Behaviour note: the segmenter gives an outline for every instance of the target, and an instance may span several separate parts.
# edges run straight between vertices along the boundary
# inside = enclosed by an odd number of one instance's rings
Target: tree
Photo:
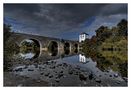
[[[10,36],[11,34],[11,25],[4,24],[4,41],[6,42]]]
[[[11,25],[4,24],[4,70],[8,70],[9,68],[10,66],[11,68],[12,63],[11,65],[11,60],[13,55],[19,52],[19,46],[15,43],[10,40],[11,34],[12,34],[11,29]]]
[[[127,36],[128,31],[127,28],[127,22],[128,24],[127,20],[123,19],[117,24],[117,27],[120,29],[118,31],[119,35]]]
[[[112,33],[110,29],[107,28],[109,27],[103,26],[102,26],[96,30],[97,43],[98,41],[99,43],[97,44],[101,44],[103,42],[112,35]]]

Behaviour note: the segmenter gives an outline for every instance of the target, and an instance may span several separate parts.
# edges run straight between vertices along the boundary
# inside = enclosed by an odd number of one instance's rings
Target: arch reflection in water
[[[56,56],[58,53],[58,43],[55,41],[51,41],[48,47],[48,50],[51,56]]]
[[[40,53],[40,45],[38,41],[34,39],[25,39],[27,40],[23,40],[20,44],[20,56],[25,59],[33,59],[38,57]]]
[[[78,44],[75,44],[74,47],[74,52],[77,53],[78,53]]]
[[[65,55],[69,55],[70,53],[70,45],[67,41],[65,44],[64,42],[64,49]]]

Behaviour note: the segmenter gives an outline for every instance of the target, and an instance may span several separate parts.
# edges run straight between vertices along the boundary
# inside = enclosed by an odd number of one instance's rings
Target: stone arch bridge
[[[53,56],[54,60],[56,58],[66,56],[70,56],[76,54],[78,54],[79,50],[79,43],[78,41],[74,41],[61,39],[54,38],[41,36],[28,34],[17,33],[13,33],[10,39],[19,46],[20,46],[21,42],[24,40],[29,39],[27,40],[32,40],[38,44],[39,44],[40,50],[39,56],[37,57],[41,58],[45,57],[47,59],[52,59]],[[54,49],[56,54],[53,54],[52,51],[49,50],[49,46],[50,48],[54,48],[55,47],[55,49]]]

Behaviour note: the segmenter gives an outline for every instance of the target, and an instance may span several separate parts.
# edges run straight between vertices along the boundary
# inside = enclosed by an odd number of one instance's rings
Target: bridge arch
[[[30,52],[31,53],[32,52],[36,54],[32,55],[33,56],[28,59],[33,59],[39,57],[41,54],[41,46],[42,48],[40,41],[36,39],[32,38],[25,38],[27,39],[23,39],[20,43],[19,45],[20,47],[20,51],[21,53],[22,44],[23,46],[26,42],[30,43],[28,42],[33,43],[29,45],[28,43],[26,49],[27,51],[24,52],[29,53]],[[29,50],[29,51],[28,52],[28,50]]]
[[[51,56],[57,56],[59,51],[58,52],[59,48],[58,50],[59,46],[57,41],[50,41],[48,45],[48,51]]]
[[[78,53],[78,46],[79,48],[78,43],[75,43],[74,46],[74,52],[77,53]]]
[[[69,55],[71,51],[71,44],[69,42],[65,42],[64,45],[64,51],[65,55]]]

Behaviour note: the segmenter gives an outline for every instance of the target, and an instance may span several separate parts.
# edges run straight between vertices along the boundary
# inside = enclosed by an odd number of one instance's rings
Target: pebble
[[[79,79],[82,81],[86,81],[87,79],[87,77],[85,75],[81,74],[79,74]]]
[[[65,78],[68,76],[64,75],[62,76]]]
[[[32,69],[28,69],[28,71],[35,71]]]
[[[99,75],[100,78],[102,75]]]
[[[79,73],[77,72],[73,75],[79,75]]]
[[[114,74],[114,77],[118,77],[118,74]]]
[[[62,66],[62,64],[58,64],[57,67]]]
[[[118,84],[120,84],[120,81],[115,82]]]
[[[34,64],[35,68],[38,68],[38,65],[36,64]]]
[[[22,69],[27,69],[29,67],[27,66],[26,66]]]
[[[94,80],[99,83],[101,83],[101,80],[99,79]]]
[[[67,67],[68,66],[67,63],[63,63],[63,67]]]
[[[49,78],[52,78],[53,76],[54,75],[49,75]]]
[[[49,76],[50,73],[46,73],[48,74],[45,74],[45,76]]]
[[[55,66],[52,66],[49,68],[54,69],[55,69]]]
[[[59,82],[61,80],[58,78],[54,80],[57,82]]]
[[[92,72],[89,76],[89,79],[92,80],[93,78],[93,76]]]
[[[128,81],[127,77],[123,77],[123,79],[126,81],[124,82],[128,82]]]
[[[108,75],[111,77],[112,77],[112,75]]]
[[[80,67],[78,66],[75,68],[78,70],[80,70]]]
[[[73,71],[70,71],[67,73],[72,74],[73,74]]]
[[[60,73],[63,73],[63,71],[60,71]]]
[[[21,68],[15,69],[16,72],[20,71],[20,72],[24,70]]]
[[[60,73],[59,75],[58,73],[58,78],[60,78],[64,75]]]
[[[43,73],[43,72],[39,74],[41,75],[45,74]]]

